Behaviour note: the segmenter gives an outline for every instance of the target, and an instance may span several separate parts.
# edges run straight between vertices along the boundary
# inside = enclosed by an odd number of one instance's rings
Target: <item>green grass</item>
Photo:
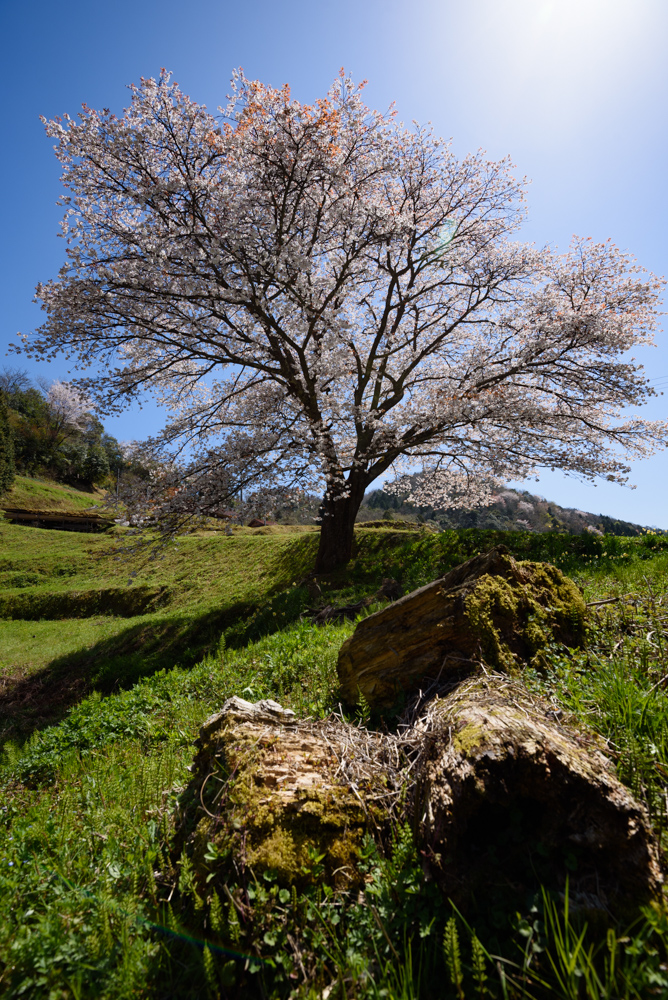
[[[229,538],[221,532],[198,532],[156,552],[130,532],[117,529],[110,536],[56,531],[0,523],[0,616],[5,618],[0,631],[0,738],[23,737],[41,725],[52,722],[90,690],[110,692],[176,663],[189,667],[217,645],[222,634],[229,647],[272,632],[298,617],[305,605],[315,600],[303,589],[290,593],[314,563],[318,535],[300,528],[242,529]],[[394,577],[408,591],[444,573],[463,560],[502,541],[519,558],[549,559],[570,573],[600,574],[623,589],[626,579],[634,581],[646,563],[668,547],[665,537],[649,535],[640,539],[472,531],[416,534],[398,531],[389,528],[357,530],[354,560],[344,574],[322,581],[323,601],[350,602],[374,592],[384,576]]]
[[[222,533],[204,532],[185,537],[157,553],[141,545],[130,532],[120,532],[111,536],[41,529],[0,523],[0,592],[6,596],[29,588],[32,594],[76,592],[112,586],[129,588],[161,586],[168,588],[170,608],[187,608],[250,599],[289,584],[296,574],[303,576],[312,563],[316,536],[300,532],[262,534],[242,531],[229,538]]]
[[[5,618],[0,629],[0,737],[27,735],[34,727],[53,721],[90,690],[109,691],[132,684],[141,677],[177,663],[191,667],[225,635],[229,646],[273,630],[298,616],[307,600],[306,592],[290,586],[303,578],[313,562],[317,537],[309,532],[241,531],[232,537],[206,532],[187,537],[161,551],[157,556],[125,531],[109,536],[39,529],[0,523],[0,612]]]
[[[660,828],[666,825],[666,786],[668,771],[668,555],[662,554],[647,562],[639,561],[605,570],[600,568],[578,575],[587,600],[592,602],[614,598],[618,600],[592,608],[586,649],[581,651],[552,650],[549,669],[543,676],[534,675],[533,682],[537,688],[554,697],[577,718],[584,721],[604,737],[609,751],[616,761],[619,775],[645,802]]]
[[[317,891],[290,896],[269,881],[250,887],[252,923],[230,929],[229,908],[223,911],[227,937],[205,929],[202,905],[188,879],[187,868],[170,857],[171,818],[192,757],[192,741],[202,720],[233,692],[252,698],[273,696],[303,715],[325,713],[335,703],[334,667],[337,651],[352,625],[316,629],[297,623],[239,650],[216,652],[193,669],[162,671],[115,696],[89,696],[59,724],[35,734],[24,747],[5,746],[3,766],[3,807],[0,813],[0,989],[6,995],[86,997],[183,996],[245,996],[287,996],[301,977],[288,940],[298,927],[303,946],[312,950],[318,991],[338,974],[350,997],[457,997],[457,982],[466,996],[479,996],[476,977],[485,976],[490,996],[503,997],[496,957],[500,953],[507,996],[653,996],[668,986],[661,968],[665,961],[666,919],[659,910],[645,912],[632,932],[614,931],[616,971],[610,976],[608,944],[580,938],[581,929],[548,899],[495,939],[476,935],[424,881],[409,831],[398,830],[393,851],[384,858],[369,844],[366,906]],[[580,980],[605,983],[599,994],[580,990]],[[176,877],[181,889],[167,904]],[[211,961],[202,947],[211,941]]]
[[[317,538],[313,533],[203,534],[183,539],[154,561],[128,549],[127,533],[110,538],[1,525],[3,598],[26,594],[30,602],[76,595],[122,587],[131,593],[152,588],[168,595],[164,605],[146,614],[35,620],[5,619],[0,626],[5,741],[0,759],[0,995],[45,998],[204,997],[320,998],[327,986],[331,1000],[410,998],[650,997],[668,994],[668,921],[661,907],[642,912],[633,928],[612,926],[606,936],[582,928],[559,900],[539,898],[496,928],[482,918],[470,927],[425,880],[410,832],[400,827],[384,855],[368,843],[366,887],[360,902],[316,886],[298,893],[230,871],[229,890],[245,892],[246,908],[241,922],[227,899],[201,899],[184,860],[172,853],[174,808],[187,779],[197,728],[232,693],[249,698],[273,697],[302,716],[323,716],[338,705],[335,666],[338,649],[354,625],[313,628],[298,615],[312,599],[305,588],[293,587],[311,566]],[[527,673],[527,681],[607,740],[621,777],[646,802],[658,833],[665,838],[668,767],[668,545],[658,536],[629,539],[464,532],[413,536],[389,527],[358,531],[355,558],[347,573],[323,582],[323,601],[344,602],[373,592],[383,576],[393,576],[410,590],[496,542],[505,542],[520,558],[548,558],[567,570],[584,589],[586,601],[623,598],[593,610],[586,650],[553,648],[546,673]]]
[[[174,963],[164,933],[170,917],[160,913],[154,869],[167,867],[166,846],[176,794],[187,780],[193,740],[203,719],[234,692],[254,698],[273,695],[302,714],[332,706],[335,655],[352,626],[328,627],[315,631],[300,623],[242,650],[208,657],[196,669],[162,671],[132,689],[104,699],[94,694],[80,703],[60,724],[37,733],[21,748],[9,743],[4,749],[3,806],[0,810],[0,993],[12,995],[118,997],[151,994],[151,976],[158,975],[168,996],[172,986],[183,995],[193,995],[185,984],[192,981],[193,970]],[[205,990],[200,960],[195,967],[195,986]],[[184,930],[176,938],[188,953],[193,949]]]
[[[31,478],[17,475],[11,489],[0,498],[0,510],[7,508],[17,508],[26,510],[57,511],[80,513],[102,503],[103,493],[85,488],[79,489],[50,481]]]

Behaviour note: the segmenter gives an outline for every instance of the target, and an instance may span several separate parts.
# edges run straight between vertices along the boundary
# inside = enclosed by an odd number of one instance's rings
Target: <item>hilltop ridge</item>
[[[506,488],[493,495],[491,504],[479,508],[446,510],[432,507],[420,507],[407,502],[405,497],[395,495],[380,489],[370,492],[365,498],[358,520],[362,522],[388,516],[428,523],[441,530],[471,528],[489,530],[546,532],[551,531],[577,535],[587,532],[600,535],[606,534],[627,537],[637,537],[649,531],[664,531],[608,516],[565,507],[525,490]]]

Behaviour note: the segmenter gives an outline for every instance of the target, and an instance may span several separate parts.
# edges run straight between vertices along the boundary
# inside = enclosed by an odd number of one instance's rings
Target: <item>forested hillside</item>
[[[119,445],[114,437],[106,433],[101,422],[92,412],[86,400],[76,394],[68,384],[60,382],[34,384],[26,372],[7,369],[0,373],[0,394],[5,417],[0,417],[0,460],[0,468],[12,452],[14,470],[25,475],[46,477],[62,482],[88,486],[110,482],[124,463]],[[0,478],[0,489],[9,485]]]
[[[381,517],[398,517],[429,524],[442,530],[470,528],[512,531],[557,532],[581,535],[584,531],[630,537],[637,536],[648,530],[639,525],[608,516],[564,507],[524,490],[510,488],[499,490],[487,505],[470,509],[463,508],[446,510],[432,507],[420,506],[407,502],[406,497],[379,489],[366,494],[359,521],[371,520]]]

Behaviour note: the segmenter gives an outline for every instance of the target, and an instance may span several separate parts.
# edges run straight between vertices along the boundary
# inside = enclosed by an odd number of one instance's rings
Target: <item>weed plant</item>
[[[545,895],[528,901],[524,913],[484,914],[469,923],[426,881],[410,829],[395,829],[392,843],[382,852],[371,840],[365,847],[364,889],[351,895],[331,890],[318,882],[320,859],[313,855],[310,888],[280,887],[270,871],[259,880],[231,868],[224,889],[201,890],[185,857],[174,852],[173,816],[179,794],[187,782],[197,729],[232,694],[254,699],[271,696],[302,716],[326,716],[337,704],[335,663],[340,644],[352,631],[354,623],[313,627],[302,614],[311,598],[305,588],[292,587],[314,540],[267,535],[241,547],[227,579],[242,579],[241,563],[250,551],[260,555],[246,567],[247,602],[238,589],[228,598],[223,625],[204,656],[194,640],[187,662],[142,666],[140,649],[121,686],[111,684],[111,673],[89,667],[86,688],[64,708],[59,723],[35,727],[5,741],[0,760],[0,996],[83,998],[168,997],[328,998],[328,1000],[461,1000],[471,998],[593,998],[593,1000],[668,996],[668,917],[660,904],[640,910],[632,926],[586,927],[562,900]],[[546,558],[565,568],[583,588],[592,609],[587,649],[576,651],[554,646],[543,671],[526,673],[527,683],[605,741],[622,778],[651,809],[652,822],[661,837],[666,827],[666,783],[668,779],[668,547],[657,535],[640,539],[450,532],[409,538],[383,528],[359,533],[354,563],[345,577],[326,581],[322,601],[344,603],[372,592],[383,575],[398,578],[405,590],[432,579],[479,550],[502,541],[520,558]],[[197,574],[236,549],[224,549],[228,539],[191,539]],[[110,585],[102,565],[114,565],[113,539],[74,537],[100,560],[97,581]],[[48,644],[52,624],[64,629],[73,622],[10,622],[12,628],[41,628],[39,640]],[[143,617],[136,627],[157,628],[167,611]],[[182,558],[177,551],[163,564],[175,577]],[[41,566],[56,566],[63,555],[45,551]],[[62,546],[61,532],[39,534]]]

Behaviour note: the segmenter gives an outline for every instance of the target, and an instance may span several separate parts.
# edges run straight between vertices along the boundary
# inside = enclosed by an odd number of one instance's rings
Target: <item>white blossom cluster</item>
[[[89,399],[70,382],[55,381],[49,385],[45,387],[46,397],[54,424],[81,430],[84,430],[89,420],[92,407]]]
[[[665,425],[620,415],[653,395],[647,379],[628,351],[652,340],[662,283],[611,244],[576,239],[566,255],[511,240],[523,217],[523,183],[514,177],[510,161],[489,161],[481,151],[459,160],[430,130],[369,109],[352,81],[341,74],[326,97],[307,107],[289,95],[235,73],[231,99],[217,117],[184,95],[168,75],[133,86],[131,105],[121,117],[84,108],[77,120],[66,117],[45,123],[63,167],[67,261],[58,278],[37,288],[47,321],[23,348],[41,357],[73,355],[83,367],[104,365],[104,376],[80,380],[81,389],[110,412],[150,389],[175,413],[170,438],[195,449],[204,497],[219,489],[221,505],[244,478],[245,448],[256,449],[264,483],[289,487],[308,472],[326,486],[331,510],[357,508],[369,483],[392,467],[399,473],[424,468],[416,503],[483,503],[504,479],[522,479],[541,466],[624,481],[629,457],[645,456],[666,437]]]

